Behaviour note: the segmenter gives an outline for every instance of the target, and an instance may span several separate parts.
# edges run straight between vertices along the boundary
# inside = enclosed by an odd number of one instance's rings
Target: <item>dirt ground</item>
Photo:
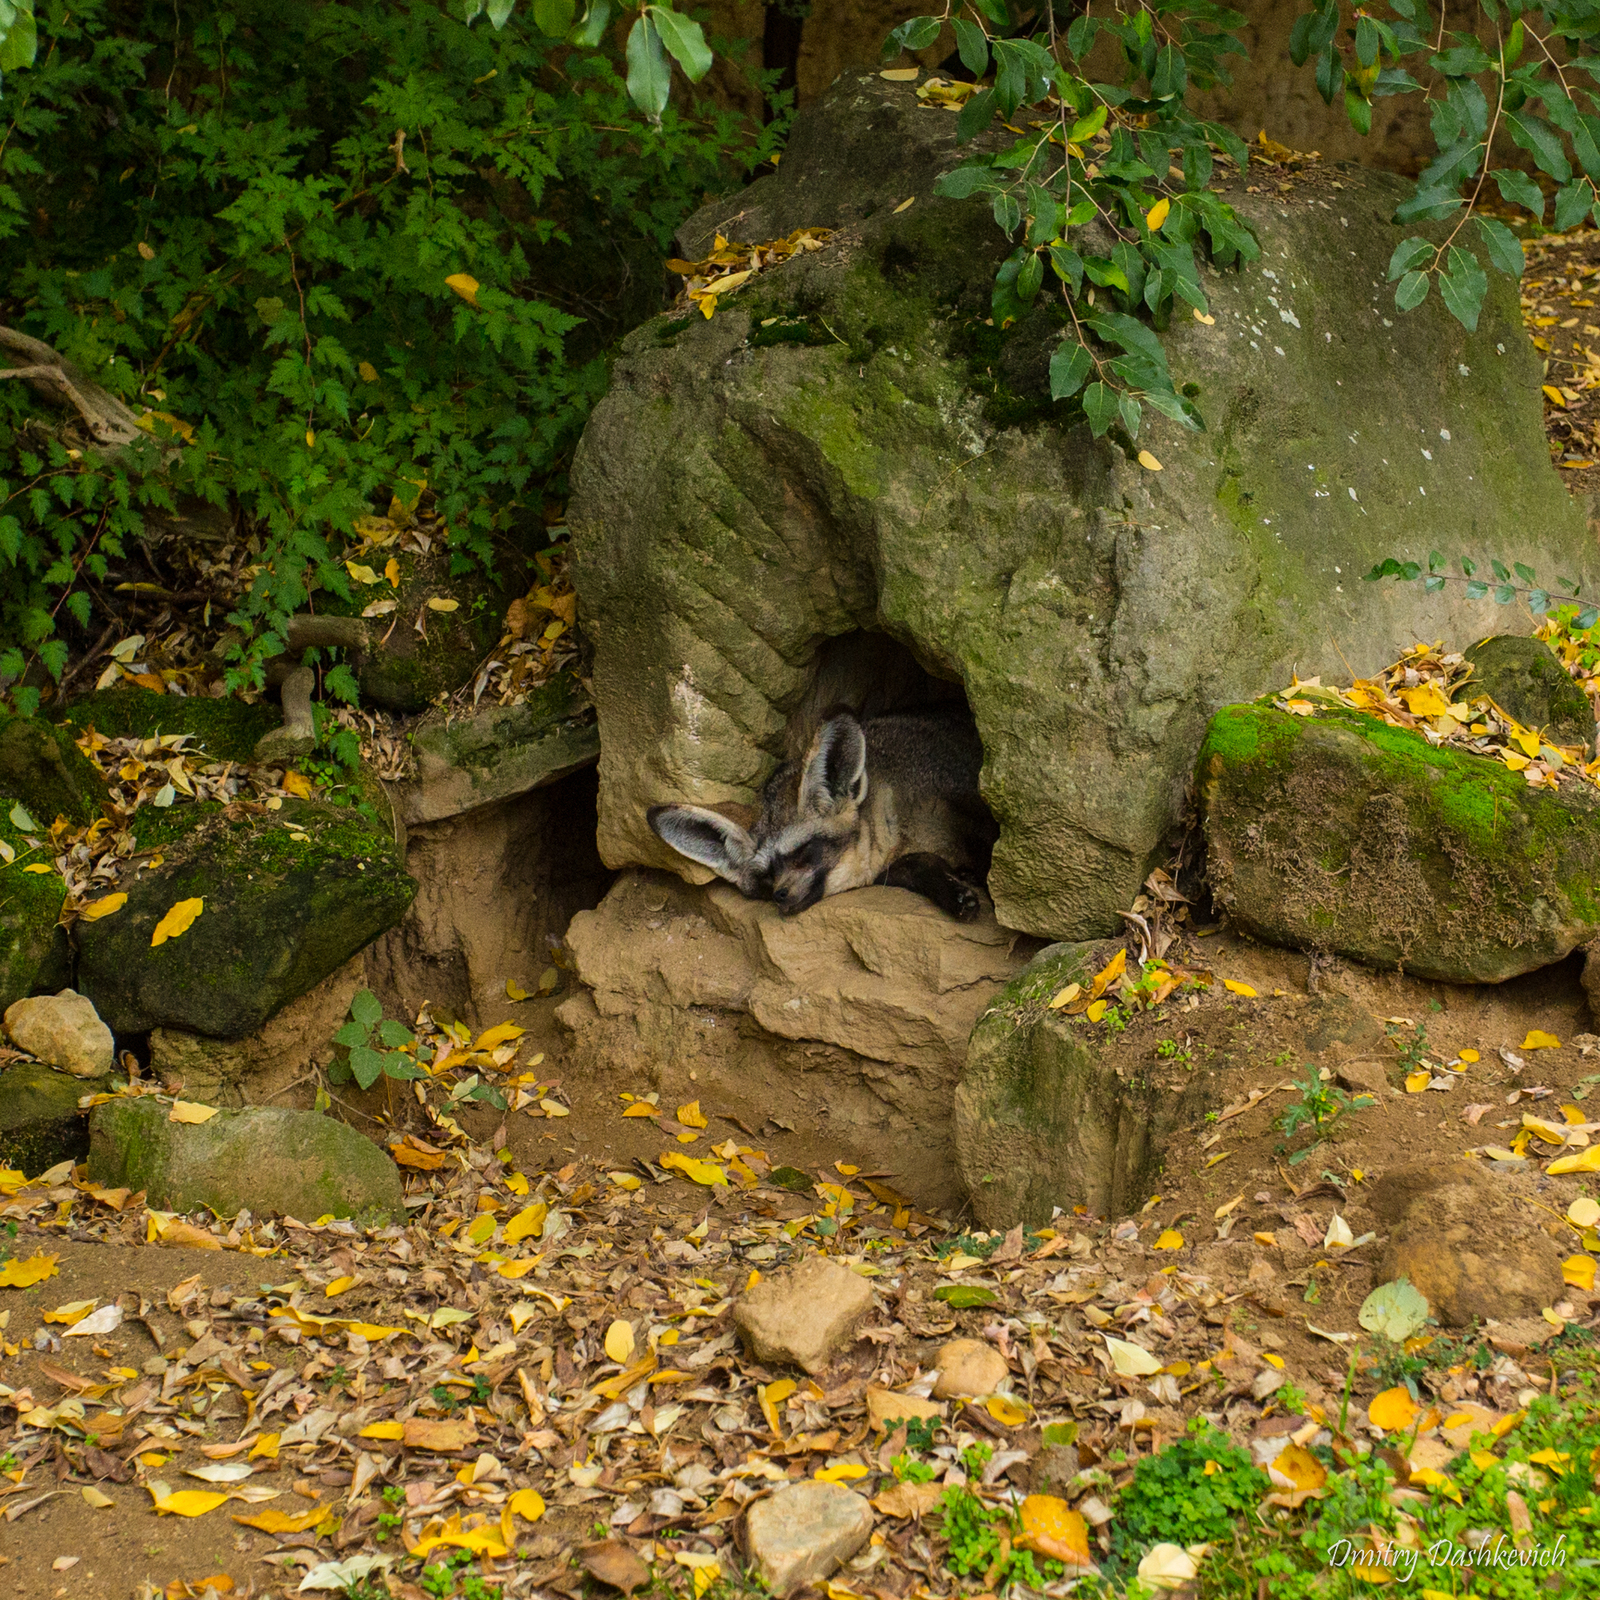
[[[1205,1078],[1213,1112],[1174,1139],[1157,1194],[1127,1220],[1065,1214],[1042,1233],[984,1241],[903,1201],[886,1151],[882,1175],[836,1167],[814,1131],[733,1126],[687,1084],[663,1094],[661,1115],[625,1117],[621,1090],[561,1083],[540,1097],[569,1113],[473,1111],[432,1170],[409,1170],[409,1226],[363,1233],[349,1225],[256,1225],[238,1235],[207,1216],[189,1219],[214,1250],[144,1242],[153,1226],[139,1197],[97,1192],[60,1171],[4,1200],[11,1264],[54,1255],[54,1273],[30,1287],[2,1289],[0,1598],[125,1595],[286,1594],[317,1564],[361,1554],[398,1556],[386,1592],[415,1597],[428,1537],[511,1532],[508,1544],[480,1536],[476,1570],[507,1594],[578,1590],[570,1549],[601,1532],[737,1570],[732,1534],[753,1484],[832,1466],[884,1470],[864,1407],[866,1388],[915,1385],[947,1337],[976,1336],[1006,1353],[1026,1416],[962,1410],[963,1438],[1018,1445],[1023,1474],[1049,1422],[1074,1421],[1085,1460],[1123,1447],[1135,1461],[1204,1410],[1246,1440],[1285,1414],[1249,1384],[1268,1367],[1315,1406],[1336,1407],[1359,1307],[1374,1283],[1371,1243],[1340,1251],[1322,1243],[1336,1211],[1359,1239],[1374,1225],[1366,1195],[1396,1166],[1515,1142],[1525,1106],[1559,1121],[1561,1105],[1583,1106],[1600,1074],[1576,962],[1492,989],[1454,989],[1256,946],[1218,930],[1168,952],[1219,981],[1135,1019],[1111,1046],[1132,1070]],[[817,1249],[870,1275],[879,1308],[830,1370],[765,1411],[764,1388],[779,1376],[746,1357],[731,1327],[731,1302],[751,1277]],[[937,1551],[914,1523],[885,1518],[871,1573],[851,1593],[949,1592]],[[1479,1380],[1458,1366],[1425,1380],[1506,1411],[1543,1384],[1532,1345],[1551,1328],[1499,1330],[1499,1365]],[[1371,1108],[1347,1111],[1306,1159],[1278,1125],[1310,1067],[1373,1089]],[[1549,1149],[1496,1163],[1527,1207],[1530,1236],[1600,1182],[1542,1172]],[[1147,1386],[1105,1370],[1101,1328],[1154,1350],[1165,1371]],[[1422,1026],[1427,1051],[1454,1088],[1407,1092],[1400,1053]],[[454,1451],[389,1437],[406,1419],[465,1423],[473,1437]],[[188,1490],[270,1497],[162,1515],[155,1502]],[[1573,1289],[1549,1311],[1557,1326],[1594,1327],[1600,1299]],[[121,1325],[96,1337],[70,1333],[83,1302],[121,1307]],[[540,1027],[522,1042],[546,1047],[541,1079],[560,1080],[559,1033]],[[1197,1373],[1244,1359],[1246,1380],[1219,1395]],[[676,1152],[729,1180],[709,1187],[660,1161]],[[236,1521],[272,1511],[309,1523],[276,1534]],[[250,1475],[214,1485],[186,1473],[242,1462]],[[984,1289],[993,1303],[960,1310],[937,1290]],[[545,1502],[537,1522],[506,1510],[526,1488]],[[620,1320],[634,1349],[613,1361],[604,1340]],[[606,1380],[651,1387],[631,1409]],[[1356,1379],[1361,1400],[1383,1379],[1376,1371]],[[1532,1030],[1560,1043],[1525,1051]],[[525,1238],[510,1224],[538,1206]]]

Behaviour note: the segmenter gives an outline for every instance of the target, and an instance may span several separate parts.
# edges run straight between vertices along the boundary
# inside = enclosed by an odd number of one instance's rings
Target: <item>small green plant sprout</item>
[[[1581,584],[1562,577],[1555,582],[1563,594],[1555,595],[1539,584],[1535,570],[1521,562],[1508,566],[1496,557],[1489,560],[1490,579],[1478,577],[1479,565],[1467,556],[1459,559],[1460,573],[1448,572],[1446,560],[1440,552],[1431,550],[1425,567],[1419,562],[1390,557],[1378,562],[1363,580],[1373,582],[1388,578],[1406,582],[1422,581],[1426,593],[1442,592],[1447,583],[1464,584],[1466,598],[1473,600],[1492,598],[1497,605],[1508,605],[1521,595],[1534,616],[1544,616],[1570,605],[1576,607],[1572,625],[1581,633],[1593,628],[1600,619],[1600,608],[1580,601]]]
[[[1174,1039],[1169,1038],[1159,1041],[1156,1047],[1156,1054],[1159,1060],[1187,1067],[1193,1066],[1192,1054],[1186,1041],[1182,1043]]]
[[[1416,1024],[1414,1034],[1407,1035],[1397,1023],[1389,1022],[1386,1026],[1387,1035],[1398,1051],[1398,1064],[1406,1076],[1425,1070],[1431,1071],[1434,1063],[1424,1024]]]
[[[415,1035],[400,1020],[384,1017],[382,1004],[370,990],[363,989],[354,996],[350,1009],[350,1020],[334,1036],[334,1043],[346,1050],[346,1057],[340,1063],[363,1089],[370,1088],[382,1077],[405,1080],[424,1078],[426,1074],[413,1059],[417,1043]]]
[[[1316,1067],[1307,1063],[1305,1078],[1294,1083],[1300,1097],[1288,1105],[1278,1120],[1278,1127],[1287,1140],[1292,1140],[1304,1130],[1311,1130],[1311,1143],[1290,1157],[1290,1165],[1299,1164],[1324,1142],[1339,1119],[1351,1110],[1366,1109],[1374,1103],[1370,1097],[1352,1098],[1332,1083],[1323,1079]]]

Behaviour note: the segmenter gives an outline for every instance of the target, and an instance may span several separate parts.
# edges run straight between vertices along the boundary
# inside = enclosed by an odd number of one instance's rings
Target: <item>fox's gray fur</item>
[[[678,805],[651,808],[648,822],[660,837],[680,853],[706,866],[751,898],[773,900],[784,915],[794,915],[828,895],[878,882],[911,888],[964,922],[978,915],[979,897],[961,875],[983,878],[997,830],[977,791],[983,751],[969,713],[955,708],[898,713],[861,720],[851,711],[836,711],[820,724],[803,758],[782,764],[763,789],[761,814],[752,831],[706,808]]]

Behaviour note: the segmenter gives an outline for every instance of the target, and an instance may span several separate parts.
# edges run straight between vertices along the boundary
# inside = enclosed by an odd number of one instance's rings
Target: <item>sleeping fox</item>
[[[965,713],[936,709],[861,718],[849,710],[835,710],[821,723],[803,759],[781,765],[763,789],[761,813],[752,832],[712,810],[683,804],[652,807],[647,817],[656,834],[683,855],[710,868],[749,898],[772,900],[784,916],[795,915],[831,894],[875,883],[909,888],[961,922],[972,921],[980,910],[979,895],[966,878],[983,881],[997,830],[977,790],[983,751],[976,731]]]

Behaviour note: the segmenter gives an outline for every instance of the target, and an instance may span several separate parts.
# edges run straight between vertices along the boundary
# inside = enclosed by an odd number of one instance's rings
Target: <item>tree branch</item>
[[[20,379],[53,404],[68,406],[78,413],[96,444],[114,449],[129,445],[142,434],[132,411],[120,400],[93,382],[47,344],[0,324],[0,349],[7,350],[28,364],[0,371],[0,379]]]

